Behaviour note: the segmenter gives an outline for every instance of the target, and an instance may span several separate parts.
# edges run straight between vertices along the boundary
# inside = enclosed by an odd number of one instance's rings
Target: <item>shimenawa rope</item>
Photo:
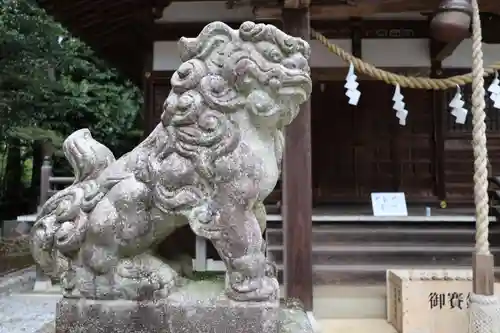
[[[445,90],[450,88],[454,88],[458,85],[463,85],[471,83],[473,74],[471,73],[440,79],[436,79],[425,77],[414,77],[395,74],[378,68],[354,56],[337,45],[330,43],[326,37],[313,29],[311,31],[312,36],[319,41],[333,53],[338,56],[347,63],[352,63],[357,72],[361,73],[393,85],[399,84],[401,87],[431,90]],[[500,70],[500,61],[490,66],[482,72],[488,75],[492,74],[498,70]]]

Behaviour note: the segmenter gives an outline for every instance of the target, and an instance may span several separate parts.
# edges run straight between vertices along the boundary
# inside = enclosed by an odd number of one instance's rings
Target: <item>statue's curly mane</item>
[[[201,179],[196,183],[185,183],[175,188],[169,188],[160,195],[164,202],[179,194],[179,189],[188,187],[191,193],[189,201],[196,201],[193,196],[201,199],[213,190],[213,165],[217,159],[232,152],[240,144],[240,130],[230,115],[243,109],[249,112],[271,115],[279,111],[265,87],[276,82],[280,85],[299,71],[283,67],[278,59],[269,58],[265,50],[257,50],[254,45],[262,41],[275,46],[284,57],[298,53],[307,60],[310,56],[310,48],[303,40],[288,36],[274,26],[249,22],[243,23],[237,31],[221,22],[213,22],[205,27],[197,38],[181,38],[179,43],[181,58],[184,61],[171,78],[171,91],[164,104],[160,124],[149,139],[156,142],[159,159],[150,159],[150,170],[161,170],[161,161],[173,153],[191,161]],[[254,89],[245,88],[251,78]],[[293,119],[298,110],[291,110],[291,114],[288,118]],[[184,207],[187,197],[178,204]],[[269,102],[263,106],[257,105],[263,101]],[[165,135],[168,139],[157,137]],[[174,207],[169,203],[169,209]]]

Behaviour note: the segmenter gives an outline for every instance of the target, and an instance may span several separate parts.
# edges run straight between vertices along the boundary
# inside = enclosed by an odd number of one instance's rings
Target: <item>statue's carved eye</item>
[[[270,50],[266,50],[264,54],[270,61],[275,62],[280,62],[283,58],[282,53],[275,49],[268,49]]]

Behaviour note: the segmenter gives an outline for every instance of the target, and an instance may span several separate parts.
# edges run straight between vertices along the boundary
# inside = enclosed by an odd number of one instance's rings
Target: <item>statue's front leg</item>
[[[227,285],[226,290],[227,296],[234,300],[245,301],[264,301],[278,299],[279,285],[266,260],[264,241],[262,235],[262,226],[253,209],[248,209],[246,205],[242,205],[233,201],[224,205],[219,208],[216,224],[220,230],[220,236],[211,240],[227,267],[226,281]]]
[[[255,215],[259,225],[261,229],[261,234],[265,234],[264,233],[267,227],[267,215],[265,206],[262,201],[257,201],[254,206],[253,209]],[[267,266],[266,271],[268,275],[276,276],[277,272],[276,266],[274,262],[269,260],[266,256]],[[264,240],[263,243],[262,250],[266,255],[267,251],[267,242]]]

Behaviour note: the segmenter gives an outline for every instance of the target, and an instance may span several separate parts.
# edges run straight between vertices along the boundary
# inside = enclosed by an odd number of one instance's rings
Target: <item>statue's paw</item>
[[[151,265],[146,265],[125,259],[122,266],[121,264],[117,267],[117,271],[115,279],[116,286],[119,290],[123,298],[134,300],[149,300],[167,297],[175,286],[177,281],[177,273],[169,266],[163,263],[161,265],[157,262],[152,262]]]
[[[150,276],[145,275],[138,278],[131,278],[127,277],[119,276],[115,279],[115,288],[120,296],[120,298],[131,300],[149,300],[153,299],[156,291],[160,290],[162,286],[157,279]]]
[[[74,270],[70,269],[65,271],[64,271],[61,276],[60,283],[61,281],[61,286],[63,290],[65,295],[73,294],[72,293],[74,289],[75,289],[77,280],[76,275]]]
[[[265,276],[260,278],[246,279],[244,281],[236,283],[231,283],[226,290],[226,295],[231,299],[237,301],[253,301],[257,302],[266,301],[274,301],[278,299],[279,295],[279,284],[276,278],[267,276]]]

